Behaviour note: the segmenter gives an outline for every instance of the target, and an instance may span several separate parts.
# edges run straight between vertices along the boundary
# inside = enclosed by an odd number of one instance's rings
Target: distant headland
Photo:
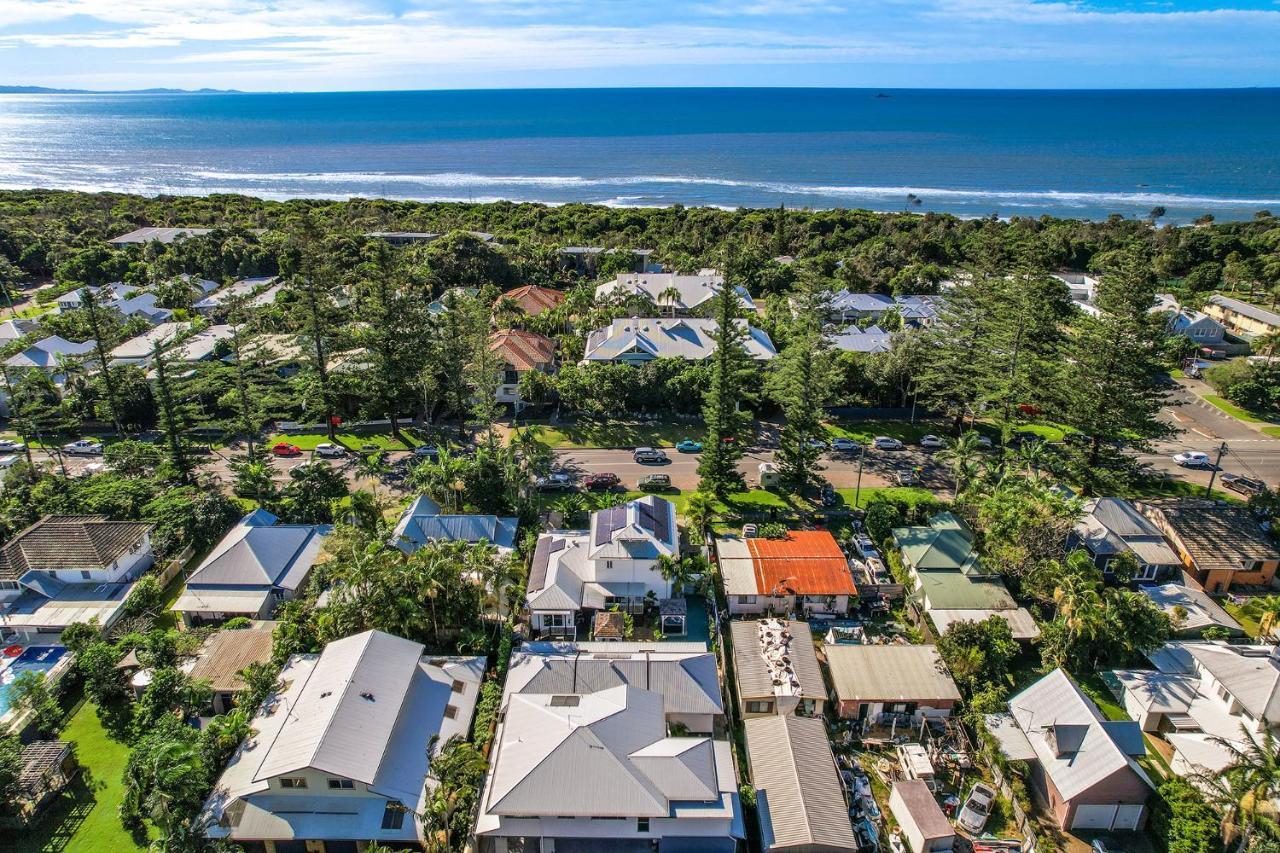
[[[235,90],[204,88],[198,89],[156,88],[125,90],[102,90],[55,88],[39,86],[12,86],[0,85],[0,94],[241,94],[240,90]]]

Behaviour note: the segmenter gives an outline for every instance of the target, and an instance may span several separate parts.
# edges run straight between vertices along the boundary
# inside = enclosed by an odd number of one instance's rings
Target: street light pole
[[[1214,466],[1211,472],[1211,476],[1205,492],[1205,497],[1211,497],[1213,485],[1223,456],[1228,452],[1228,445],[1224,440],[1218,448]]]
[[[855,491],[854,509],[857,509],[860,505],[860,491],[863,468],[863,463],[865,456],[866,447],[862,447],[859,451],[859,461]]]

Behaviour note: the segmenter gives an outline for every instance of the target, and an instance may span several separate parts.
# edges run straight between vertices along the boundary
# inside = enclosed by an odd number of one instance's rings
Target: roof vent
[[[574,695],[556,695],[551,697],[549,704],[550,707],[577,707],[580,703],[580,696]]]
[[[326,698],[332,695],[332,691],[325,691],[320,694],[320,698]]]
[[[360,693],[360,697],[365,700],[371,702],[375,701],[374,696],[371,692],[365,692]]]

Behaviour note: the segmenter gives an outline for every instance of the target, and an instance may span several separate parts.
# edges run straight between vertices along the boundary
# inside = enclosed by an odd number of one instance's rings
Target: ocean
[[[809,89],[585,89],[338,93],[230,94],[0,95],[0,189],[37,187],[158,194],[242,193],[270,199],[375,197],[412,200],[582,202],[628,207],[673,205],[940,211],[966,216],[1142,217],[1163,206],[1167,222],[1186,222],[1208,213],[1220,220],[1251,218],[1258,209],[1280,209],[1280,89],[1159,91],[1000,91]]]

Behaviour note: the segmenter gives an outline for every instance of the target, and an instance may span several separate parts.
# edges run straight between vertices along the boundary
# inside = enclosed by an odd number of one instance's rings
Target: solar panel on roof
[[[665,544],[671,544],[667,542],[667,534],[670,524],[670,504],[664,500],[655,500],[653,504],[653,516],[655,524],[654,533],[659,540]]]
[[[566,544],[565,540],[552,537],[541,537],[537,543],[531,564],[528,585],[529,590],[541,590],[545,585],[546,577],[551,555],[563,549]]]
[[[611,541],[614,533],[625,525],[626,507],[620,506],[606,509],[599,511],[596,516],[596,531],[593,545],[604,545]]]

